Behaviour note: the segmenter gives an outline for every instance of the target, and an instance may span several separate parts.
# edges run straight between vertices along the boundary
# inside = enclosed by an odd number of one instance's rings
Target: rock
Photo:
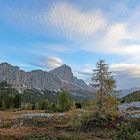
[[[60,90],[62,88],[62,84],[59,78],[58,77],[51,74],[45,71],[38,70],[29,72],[25,72],[25,71],[19,69],[19,67],[10,65],[11,64],[6,63],[2,63],[1,65],[0,63],[0,81],[6,81],[10,84],[11,84],[13,88],[17,89],[17,90],[22,92],[23,90],[28,89],[39,89],[43,90],[45,89],[53,91],[56,90]]]
[[[88,86],[83,80],[79,79],[78,78],[73,76],[72,69],[67,65],[65,64],[49,72],[52,73],[54,75],[58,76],[62,83],[63,87],[63,89],[65,89],[72,92],[76,91],[74,92],[78,91],[80,92],[84,90],[90,91],[90,88]]]

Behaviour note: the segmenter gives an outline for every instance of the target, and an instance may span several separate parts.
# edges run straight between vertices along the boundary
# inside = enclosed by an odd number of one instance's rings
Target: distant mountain
[[[133,92],[140,90],[140,87],[133,87],[135,88],[125,89],[119,91],[119,96],[118,94],[119,98],[122,98]]]
[[[121,99],[123,103],[124,102],[136,102],[140,101],[140,90],[133,92],[129,94]]]
[[[16,89],[21,92],[22,92],[27,89],[47,90],[52,91],[59,91],[62,89],[64,89],[68,91],[73,94],[79,94],[79,96],[86,96],[82,93],[87,93],[91,92],[90,89],[84,81],[73,76],[73,74],[71,68],[65,64],[49,72],[44,71],[40,70],[35,70],[30,72],[26,72],[22,70],[20,70],[20,68],[16,66],[13,66],[7,63],[3,63],[1,64],[0,65],[0,82],[5,81],[6,81],[13,86],[12,87]]]

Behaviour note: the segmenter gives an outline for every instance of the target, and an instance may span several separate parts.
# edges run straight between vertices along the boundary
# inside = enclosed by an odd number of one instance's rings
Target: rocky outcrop
[[[85,90],[89,90],[89,88],[85,82],[81,79],[77,79],[79,78],[73,76],[72,69],[67,65],[65,64],[51,71],[50,72],[50,73],[59,77],[62,83],[63,87],[63,89],[65,89],[69,91],[78,91]]]
[[[12,85],[12,87],[13,87],[22,92],[23,90],[28,89],[38,89],[45,90],[43,89],[54,90],[60,90],[62,88],[62,84],[59,78],[58,77],[51,74],[47,72],[39,70],[29,72],[25,72],[19,69],[19,67],[10,65],[11,64],[6,63],[2,63],[1,65],[0,63],[0,81],[6,81]]]
[[[71,69],[68,65],[64,64],[63,65],[49,72],[57,76],[62,80],[72,82],[73,84],[74,80],[74,77]]]

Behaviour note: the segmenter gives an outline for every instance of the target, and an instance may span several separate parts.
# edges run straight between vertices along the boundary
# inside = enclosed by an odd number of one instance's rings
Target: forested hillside
[[[136,92],[131,92],[133,93],[129,94],[126,96],[122,98],[122,102],[131,102],[140,101],[140,91],[134,91]]]

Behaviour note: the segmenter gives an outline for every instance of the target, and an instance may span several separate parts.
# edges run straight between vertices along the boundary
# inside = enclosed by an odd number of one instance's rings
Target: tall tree
[[[92,83],[93,81],[92,86],[96,89],[97,93],[97,111],[100,117],[105,115],[105,110],[104,105],[105,107],[105,102],[106,96],[111,95],[116,86],[116,81],[113,79],[112,72],[109,71],[109,67],[108,64],[106,64],[104,60],[99,60],[96,65],[96,69],[93,70]]]

